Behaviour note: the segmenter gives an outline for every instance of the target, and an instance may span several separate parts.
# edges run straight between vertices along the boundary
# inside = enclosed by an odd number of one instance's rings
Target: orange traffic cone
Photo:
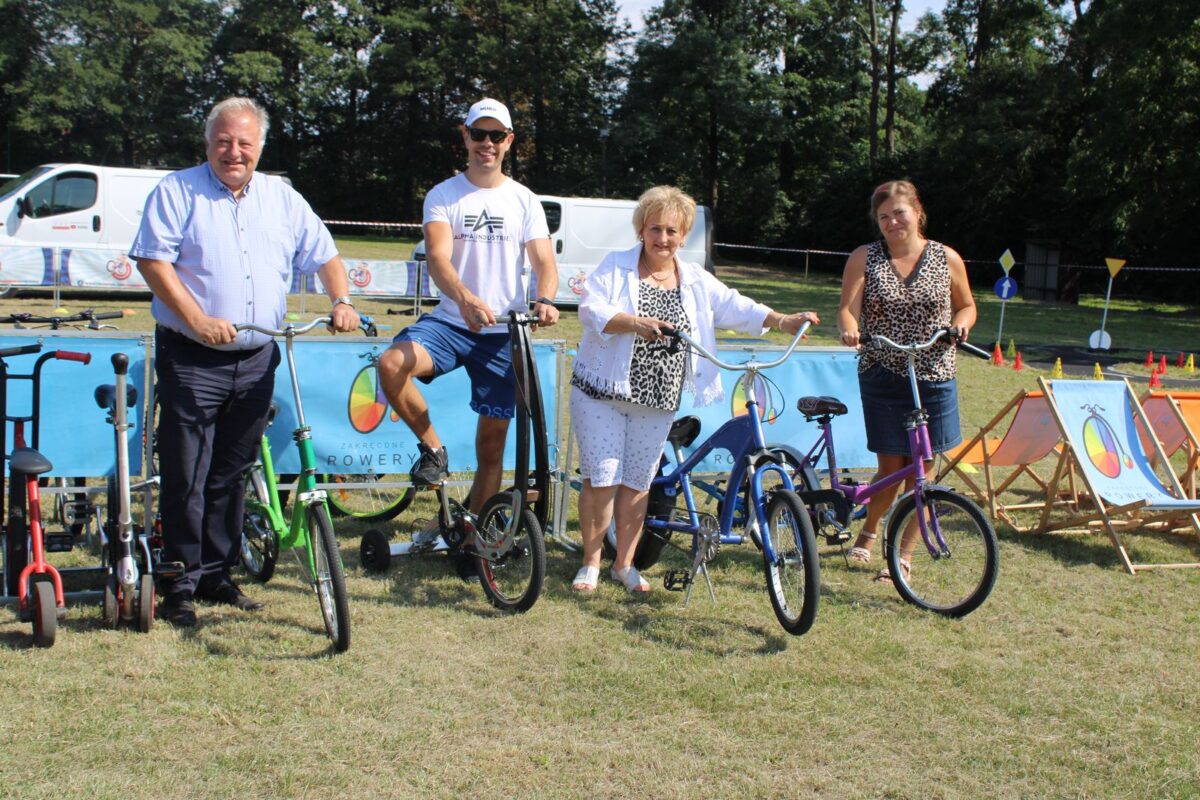
[[[1023,369],[1022,355],[1020,351],[1017,351],[1015,357],[1013,368],[1015,371],[1019,371]]]
[[[992,364],[996,366],[1005,366],[1005,361],[1001,349],[1000,343],[997,341],[995,344],[992,360]]]
[[[1176,368],[1181,368],[1185,367],[1186,360],[1184,352],[1180,351],[1177,357],[1175,364]]]
[[[1153,389],[1160,389],[1164,387],[1159,377],[1159,373],[1156,371],[1152,371],[1149,380],[1148,388]]]
[[[1144,367],[1148,369],[1152,368],[1154,364],[1154,355],[1152,350],[1148,352],[1146,358],[1144,362]]]
[[[1159,364],[1157,370],[1160,374],[1166,374],[1167,368],[1167,363],[1165,354],[1161,356]]]

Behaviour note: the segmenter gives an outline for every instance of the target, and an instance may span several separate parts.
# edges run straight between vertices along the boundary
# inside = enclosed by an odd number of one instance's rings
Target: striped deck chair
[[[1184,465],[1179,474],[1187,495],[1195,500],[1198,496],[1197,486],[1200,469],[1200,392],[1182,392],[1173,390],[1169,392],[1161,391],[1148,391],[1140,400],[1151,428],[1168,458],[1172,457],[1182,448],[1185,460]],[[1146,429],[1139,425],[1139,433],[1149,455],[1153,453],[1152,444]],[[1151,463],[1156,463],[1152,454]]]
[[[1145,528],[1172,530],[1185,526],[1200,540],[1200,501],[1187,497],[1157,439],[1150,437],[1155,458],[1166,481],[1159,478],[1137,431],[1139,424],[1148,430],[1152,428],[1132,388],[1126,382],[1106,381],[1057,380],[1049,383],[1038,379],[1065,444],[1053,476],[1048,480],[1047,499],[1057,498],[1057,486],[1072,469],[1082,484],[1080,504],[1066,520],[1050,521],[1054,505],[1047,503],[1035,532],[1104,528],[1116,549],[1127,572],[1131,574],[1151,568],[1200,568],[1200,562],[1158,564],[1134,563],[1121,539],[1118,531]]]
[[[1047,482],[1033,469],[1033,465],[1060,449],[1061,435],[1042,391],[1022,390],[1003,407],[971,440],[941,455],[935,481],[940,482],[951,474],[955,475],[980,504],[987,507],[993,519],[1002,519],[1016,529],[1022,530],[1012,512],[1043,507],[1045,500],[1029,503],[1005,503],[1000,498],[1021,476],[1026,476],[1044,493],[1048,488]],[[993,436],[1007,418],[1008,425],[1001,437]],[[997,473],[996,468],[1014,468],[1005,477]],[[1074,489],[1073,475],[1068,474],[1068,484]],[[1059,499],[1055,502],[1071,502]]]

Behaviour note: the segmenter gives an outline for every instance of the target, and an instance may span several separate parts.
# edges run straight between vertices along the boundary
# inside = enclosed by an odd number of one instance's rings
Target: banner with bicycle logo
[[[398,474],[405,479],[417,456],[416,439],[405,424],[390,409],[379,385],[377,361],[391,341],[372,338],[339,336],[306,339],[296,338],[294,353],[306,418],[311,430],[319,467],[329,472]],[[470,383],[464,370],[458,370],[420,387],[430,409],[431,419],[448,450],[453,471],[475,470],[476,415],[469,407]],[[293,395],[285,363],[276,372],[275,397],[280,409],[269,432],[277,472],[293,473],[299,470],[298,451],[290,437],[296,423]],[[544,399],[548,441],[557,442],[558,375],[563,349],[560,342],[535,342],[534,347]],[[515,456],[515,426],[510,427],[504,467],[512,470]]]
[[[755,391],[764,423],[764,435],[768,444],[787,444],[806,454],[817,438],[818,427],[806,421],[795,405],[800,396],[835,396],[847,406],[847,414],[836,418],[833,422],[838,467],[854,469],[874,468],[877,464],[876,456],[866,449],[866,436],[857,378],[857,359],[853,351],[837,347],[806,347],[801,345],[785,363],[760,375]],[[721,372],[727,400],[701,409],[691,409],[689,395],[685,395],[679,416],[694,415],[701,419],[702,432],[696,443],[700,443],[734,414],[745,413],[745,392],[739,381],[741,373]],[[749,344],[740,345],[727,341],[718,348],[718,356],[731,363],[744,363],[754,354],[761,362],[778,358],[781,347]],[[731,468],[729,452],[716,451],[698,465],[698,472],[726,472]]]

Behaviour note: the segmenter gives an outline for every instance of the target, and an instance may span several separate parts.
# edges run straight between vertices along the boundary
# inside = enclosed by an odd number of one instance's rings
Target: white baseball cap
[[[510,113],[504,104],[492,98],[485,98],[471,105],[465,120],[465,125],[470,126],[477,120],[485,117],[494,119],[501,123],[508,130],[512,130],[512,123]]]

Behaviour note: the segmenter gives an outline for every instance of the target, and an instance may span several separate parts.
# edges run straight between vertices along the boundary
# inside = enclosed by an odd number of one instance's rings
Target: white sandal
[[[867,548],[859,546],[855,546],[849,549],[847,558],[851,561],[862,564],[869,564],[872,559],[872,551]],[[859,533],[859,538],[874,542],[878,538],[878,534],[864,530]]]
[[[879,583],[893,583],[893,577],[888,568],[884,568],[876,575],[873,581]],[[900,557],[899,561],[905,582],[909,579],[911,572],[911,564],[910,560]]]
[[[632,593],[645,593],[650,591],[650,586],[640,575],[636,568],[630,566],[619,570],[614,567],[610,570],[610,574],[613,579],[623,584],[626,589]]]
[[[572,583],[572,589],[581,593],[589,593],[595,590],[597,586],[599,577],[599,567],[593,566],[584,566],[579,569]]]

